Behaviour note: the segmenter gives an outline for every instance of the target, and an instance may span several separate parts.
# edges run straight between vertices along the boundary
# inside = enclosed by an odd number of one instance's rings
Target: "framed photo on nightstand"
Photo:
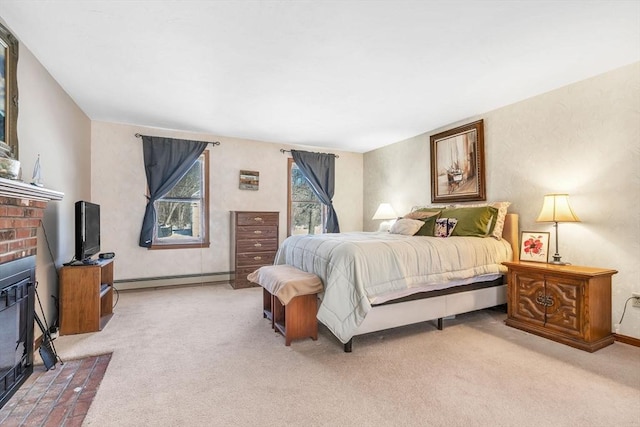
[[[550,236],[550,232],[525,231],[521,231],[520,248],[520,261],[527,261],[547,263],[548,261],[548,249]]]

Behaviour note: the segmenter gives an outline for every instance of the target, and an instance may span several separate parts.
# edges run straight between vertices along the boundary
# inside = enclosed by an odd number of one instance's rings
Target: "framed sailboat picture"
[[[431,189],[431,202],[436,203],[442,203],[468,201],[486,201],[484,158],[483,120],[474,122],[430,136]]]

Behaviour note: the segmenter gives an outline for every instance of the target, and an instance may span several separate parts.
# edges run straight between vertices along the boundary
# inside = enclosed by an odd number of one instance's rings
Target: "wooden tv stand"
[[[113,259],[99,259],[97,264],[93,265],[67,266],[62,267],[60,271],[60,293],[59,297],[60,309],[60,334],[63,335],[96,332],[102,330],[113,315]]]

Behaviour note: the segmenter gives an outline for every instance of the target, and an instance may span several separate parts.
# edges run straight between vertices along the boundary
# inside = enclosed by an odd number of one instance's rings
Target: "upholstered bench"
[[[309,337],[317,341],[317,293],[323,290],[322,281],[314,274],[305,272],[288,265],[272,265],[261,267],[247,276],[248,280],[258,284],[263,287],[263,317],[270,319],[273,328],[285,337],[285,345],[290,346],[292,340]]]

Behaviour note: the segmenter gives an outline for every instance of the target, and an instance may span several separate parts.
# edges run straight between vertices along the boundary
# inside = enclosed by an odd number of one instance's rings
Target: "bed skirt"
[[[506,276],[503,276],[493,281],[487,282],[480,282],[446,289],[427,292],[412,295],[373,306],[367,316],[358,328],[354,335],[355,336],[411,324],[433,320],[438,320],[438,328],[442,330],[443,318],[455,315],[505,304],[507,300]],[[343,345],[345,352],[351,352],[353,338]]]

